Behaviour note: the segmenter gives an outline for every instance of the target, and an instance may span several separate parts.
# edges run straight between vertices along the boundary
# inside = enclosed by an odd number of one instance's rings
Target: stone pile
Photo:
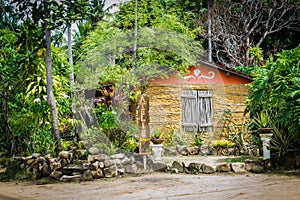
[[[226,163],[227,162],[217,164],[216,167],[211,166],[205,163],[201,163],[193,162],[188,164],[188,165],[184,162],[181,163],[177,161],[173,161],[172,165],[167,167],[167,171],[175,173],[200,174],[198,173],[211,174],[216,172],[225,173],[229,172],[240,173],[251,172],[255,173],[259,173],[263,172],[267,169],[266,165],[264,161],[257,161],[249,160],[249,159],[244,162]]]
[[[242,154],[248,154],[254,156],[259,156],[258,147],[259,146],[251,145],[246,145],[245,147],[245,151],[244,149],[242,153],[239,148],[235,147],[228,148],[226,147],[223,148],[219,147],[216,149],[212,146],[208,145],[202,145],[201,147],[195,146],[191,146],[191,147],[183,145],[177,145],[174,149],[166,148],[166,153],[170,155],[181,155],[185,156],[190,155],[198,155],[205,156],[209,155],[222,156],[230,155],[234,156],[238,156]]]
[[[61,181],[88,181],[101,178],[108,178],[121,176],[127,174],[135,174],[151,172],[155,171],[166,172],[180,173],[197,174],[202,173],[209,174],[217,172],[231,172],[242,173],[247,171],[252,172],[263,172],[265,168],[264,162],[261,162],[248,160],[244,163],[221,163],[214,167],[204,163],[198,163],[194,162],[187,165],[183,162],[174,161],[171,166],[167,166],[164,162],[153,160],[151,155],[145,155],[125,153],[118,153],[110,156],[100,153],[99,149],[95,147],[91,147],[90,149],[84,150],[74,149],[70,151],[61,151],[58,155],[58,157],[53,157],[51,154],[43,156],[39,154],[34,154],[27,157],[14,157],[7,169],[15,172],[23,170],[30,179],[37,179],[49,176]]]
[[[133,174],[144,173],[154,171],[165,171],[166,167],[160,163],[154,162],[150,155],[131,154],[119,153],[109,156],[105,154],[101,154],[98,148],[93,147],[87,150],[79,150],[75,149],[71,151],[61,151],[57,157],[52,157],[51,154],[43,156],[39,154],[33,154],[32,156],[24,157],[14,157],[7,169],[13,171],[25,170],[26,174],[31,178],[36,179],[49,176],[61,181],[87,181],[100,178],[107,178],[119,176],[125,174]]]

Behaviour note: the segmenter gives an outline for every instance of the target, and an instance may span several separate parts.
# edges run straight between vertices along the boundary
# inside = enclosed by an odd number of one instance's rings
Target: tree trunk
[[[11,136],[12,132],[9,121],[9,117],[8,102],[8,95],[5,87],[1,89],[3,89],[3,102],[2,109],[4,118],[5,130],[5,138],[7,145],[7,151],[11,153],[12,154],[14,152],[15,148],[14,142],[15,141],[11,140]]]
[[[72,119],[75,119],[76,112],[74,103],[73,99],[73,87],[75,82],[74,73],[73,57],[72,52],[72,40],[71,29],[71,25],[69,25],[69,27],[67,29],[68,47],[68,54],[70,69],[70,85],[72,102],[71,106],[72,114]],[[77,141],[79,141],[79,137],[78,132],[76,127],[75,125],[76,132],[75,130],[76,136]]]
[[[211,4],[210,0],[208,0],[208,62],[212,62],[212,45],[211,36],[212,38],[211,29]]]
[[[62,151],[61,150],[60,134],[59,130],[58,117],[56,105],[56,103],[53,91],[52,80],[52,67],[51,48],[51,33],[47,26],[47,21],[45,21],[45,26],[46,46],[46,69],[47,89],[47,96],[48,104],[50,108],[50,112],[52,120],[52,132],[57,146],[56,147],[56,152]],[[45,18],[49,20],[48,13],[48,6],[45,0]]]
[[[72,48],[72,39],[71,30],[71,26],[70,24],[68,28],[67,28],[68,44],[68,55],[70,67],[70,78],[71,90],[74,83],[74,70],[73,63]]]
[[[134,3],[135,8],[134,15],[134,40],[133,49],[133,53],[134,67],[136,63],[137,51],[137,34],[138,30],[137,19],[137,11],[138,13],[137,6],[137,0],[135,0],[135,5]]]

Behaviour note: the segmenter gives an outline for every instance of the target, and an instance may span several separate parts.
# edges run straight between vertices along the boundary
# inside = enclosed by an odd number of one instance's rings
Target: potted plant
[[[254,117],[254,121],[253,121],[256,126],[258,129],[259,133],[271,133],[273,129],[272,127],[271,129],[271,121],[272,121],[268,112],[269,111],[262,111],[255,116],[257,117]]]
[[[154,131],[150,139],[153,144],[160,144],[165,140],[161,138],[161,135],[162,133],[160,129],[154,129]]]

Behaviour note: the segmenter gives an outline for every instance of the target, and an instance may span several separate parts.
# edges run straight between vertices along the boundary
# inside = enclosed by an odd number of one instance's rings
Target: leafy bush
[[[235,146],[236,145],[232,142],[228,140],[217,140],[213,143],[213,147],[217,149],[220,148],[226,148]]]
[[[300,47],[291,50],[287,50],[277,55],[277,59],[275,60],[271,57],[264,66],[257,69],[254,81],[250,84],[251,88],[248,96],[246,112],[250,112],[252,119],[259,119],[259,113],[267,112],[270,117],[269,121],[275,124],[274,129],[275,130],[273,139],[273,143],[277,146],[272,153],[277,156],[283,156],[283,152],[292,147],[296,147],[299,151],[300,143],[300,136],[299,132],[300,122],[300,76],[299,78],[300,70]],[[290,139],[292,136],[293,140]],[[282,141],[283,138],[285,142]]]
[[[194,145],[199,147],[202,146],[202,145],[204,141],[203,136],[202,138],[202,134],[196,134],[194,137]]]

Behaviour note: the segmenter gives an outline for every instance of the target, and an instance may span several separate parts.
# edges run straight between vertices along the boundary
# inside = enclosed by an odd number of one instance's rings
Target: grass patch
[[[244,156],[242,156],[230,158],[226,158],[225,161],[228,163],[243,162],[245,162],[245,160],[249,159],[251,160],[258,161],[262,159],[260,157],[256,157],[247,155]]]

